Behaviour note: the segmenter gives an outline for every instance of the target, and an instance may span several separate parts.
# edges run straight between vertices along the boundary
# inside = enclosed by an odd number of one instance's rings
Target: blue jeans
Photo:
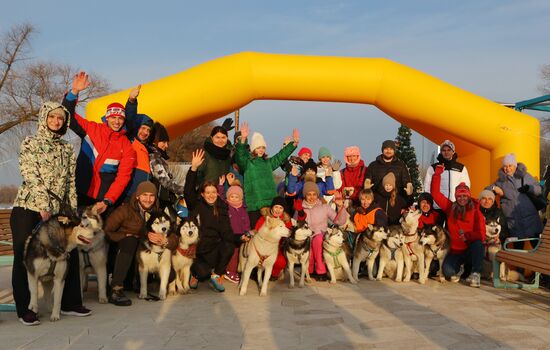
[[[446,278],[449,278],[456,275],[459,271],[462,264],[466,265],[465,266],[465,270],[470,269],[472,273],[476,272],[481,273],[482,268],[482,264],[484,256],[484,246],[480,240],[477,240],[470,243],[467,249],[464,253],[460,254],[455,254],[449,253],[446,257],[443,264],[443,273]]]

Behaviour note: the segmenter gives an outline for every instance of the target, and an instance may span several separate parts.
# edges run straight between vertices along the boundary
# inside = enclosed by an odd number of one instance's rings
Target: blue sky
[[[195,1],[158,1],[154,2],[102,1],[87,2],[73,1],[10,1],[2,5],[0,16],[0,33],[21,22],[31,22],[38,30],[32,41],[33,58],[67,63],[87,71],[93,71],[110,80],[116,89],[121,89],[176,73],[208,60],[242,51],[257,51],[275,53],[364,57],[384,57],[420,70],[467,90],[496,101],[514,102],[538,96],[539,70],[542,64],[550,63],[550,2],[544,1],[321,1],[238,1]],[[331,103],[272,101],[256,101],[241,110],[241,119],[249,121],[252,129],[264,133],[271,154],[294,126],[301,130],[303,146],[308,146],[316,152],[320,146],[326,146],[340,159],[345,145],[356,144],[361,147],[364,159],[369,162],[379,153],[382,140],[396,137],[398,124],[373,106]],[[0,160],[0,183],[19,183],[16,161]],[[413,140],[420,160],[427,162],[433,149],[416,133]]]

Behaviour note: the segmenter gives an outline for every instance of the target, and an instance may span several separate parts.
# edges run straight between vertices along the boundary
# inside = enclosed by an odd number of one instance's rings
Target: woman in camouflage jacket
[[[36,135],[28,137],[21,144],[19,161],[21,174],[23,182],[18,191],[10,221],[13,238],[14,261],[12,275],[13,292],[18,316],[22,323],[26,325],[32,325],[40,323],[35,312],[28,309],[30,296],[28,287],[27,274],[23,261],[25,241],[36,225],[42,221],[48,220],[51,216],[59,213],[62,206],[60,199],[74,211],[77,205],[75,182],[75,174],[76,160],[72,144],[61,138],[67,131],[70,118],[69,113],[61,104],[53,102],[45,102],[40,109],[38,117],[38,130]],[[62,314],[86,316],[91,312],[82,306],[79,276],[78,255],[75,249],[70,255],[69,265],[62,300]]]

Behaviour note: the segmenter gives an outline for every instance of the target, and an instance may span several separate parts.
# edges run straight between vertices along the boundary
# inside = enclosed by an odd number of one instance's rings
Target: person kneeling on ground
[[[222,277],[234,252],[234,236],[229,217],[227,205],[218,195],[216,182],[206,181],[201,184],[199,191],[196,190],[197,180],[197,170],[204,161],[205,152],[197,149],[192,156],[191,167],[187,174],[184,189],[184,193],[191,217],[199,216],[199,240],[196,257],[191,268],[192,275],[190,285],[191,289],[196,289],[199,281],[205,281],[209,279],[210,286],[217,292],[224,292],[225,288],[222,283]]]
[[[167,239],[161,234],[151,232],[147,232],[146,223],[146,213],[158,210],[158,204],[156,196],[157,190],[154,184],[148,181],[139,184],[135,193],[128,202],[115,209],[111,215],[107,218],[104,230],[111,244],[117,244],[117,254],[115,259],[111,285],[113,290],[109,298],[109,302],[119,306],[128,306],[132,304],[132,301],[126,297],[123,291],[125,278],[132,265],[139,244],[146,234],[148,239],[153,243],[163,246],[171,250],[175,249],[178,243],[177,235],[169,235]]]
[[[458,282],[464,271],[462,265],[464,264],[467,269],[471,269],[471,274],[466,280],[473,287],[480,287],[480,276],[484,254],[484,248],[483,243],[486,237],[485,219],[479,208],[479,204],[477,200],[473,199],[469,188],[465,183],[460,183],[455,189],[456,202],[452,202],[441,193],[440,187],[441,175],[444,170],[444,165],[437,165],[432,179],[431,192],[434,200],[445,213],[447,217],[447,228],[449,232],[450,240],[450,252],[445,259],[443,265],[443,272],[446,278],[450,278],[452,282]]]

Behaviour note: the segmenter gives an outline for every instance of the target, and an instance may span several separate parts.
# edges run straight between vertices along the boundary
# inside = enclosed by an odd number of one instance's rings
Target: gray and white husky
[[[368,275],[369,280],[374,280],[373,270],[375,261],[379,254],[383,241],[387,239],[388,235],[388,231],[382,226],[375,226],[369,224],[367,230],[359,235],[356,240],[353,259],[352,269],[352,273],[355,279],[358,280],[358,275],[361,262],[366,260]]]
[[[400,225],[390,225],[389,230],[388,237],[382,246],[380,253],[379,270],[378,268],[377,280],[381,280],[384,274],[397,282],[401,282],[403,277],[404,262],[403,251],[403,247],[405,243],[405,237],[403,229]]]
[[[38,283],[41,282],[44,287],[44,295],[49,296],[48,290],[53,280],[53,304],[50,321],[56,321],[60,319],[61,302],[67,269],[68,264],[67,260],[71,251],[81,244],[87,244],[93,237],[93,230],[79,225],[75,222],[71,222],[69,218],[60,216],[53,216],[45,222],[40,225],[28,238],[25,244],[24,255],[24,264],[27,270],[30,298],[29,309],[38,314]]]
[[[423,278],[426,280],[428,276],[433,259],[437,259],[439,263],[439,267],[438,276],[441,283],[445,283],[445,277],[442,270],[444,260],[449,251],[450,242],[448,232],[443,227],[436,225],[423,228],[420,233],[420,243],[424,248],[424,259],[425,269]]]
[[[81,286],[83,291],[87,290],[89,273],[95,272],[97,278],[99,303],[108,303],[106,292],[107,278],[107,271],[106,267],[107,261],[107,253],[108,247],[103,229],[103,221],[101,217],[97,212],[94,205],[85,208],[82,214],[80,225],[93,231],[93,236],[90,240],[82,241],[84,244],[79,245],[79,261]]]
[[[357,280],[352,275],[349,263],[349,259],[351,255],[351,249],[349,249],[349,257],[346,251],[348,250],[345,246],[346,244],[343,231],[336,227],[330,229],[330,227],[325,235],[323,243],[323,256],[329,273],[331,278],[329,283],[335,284],[337,280],[343,280],[346,278],[353,284],[357,284]]]
[[[485,260],[483,268],[483,273],[484,277],[493,278],[493,263],[495,259],[496,255],[501,249],[502,245],[500,239],[500,234],[502,231],[502,227],[500,222],[500,218],[492,219],[486,220],[486,239],[484,243],[485,249]],[[506,267],[504,263],[500,263],[499,268],[499,278],[502,280],[506,280]]]
[[[167,289],[171,266],[171,251],[165,247],[151,243],[146,236],[138,247],[137,254],[137,258],[140,281],[140,290],[139,299],[146,299],[148,295],[147,287],[148,288],[147,282],[149,273],[158,273],[160,278],[159,298],[162,300],[166,299],[167,293]],[[146,222],[147,232],[152,232],[164,235],[166,239],[171,232],[171,227],[172,223],[168,214],[163,212],[153,212]]]
[[[311,281],[308,270],[309,266],[310,252],[312,231],[309,227],[307,223],[303,222],[304,223],[299,223],[297,227],[293,228],[290,237],[285,240],[284,245],[284,252],[287,259],[287,267],[290,275],[289,284],[289,288],[294,288],[295,283],[294,276],[294,264],[301,264],[301,272],[299,286],[300,288],[304,287],[305,279],[309,282]]]

